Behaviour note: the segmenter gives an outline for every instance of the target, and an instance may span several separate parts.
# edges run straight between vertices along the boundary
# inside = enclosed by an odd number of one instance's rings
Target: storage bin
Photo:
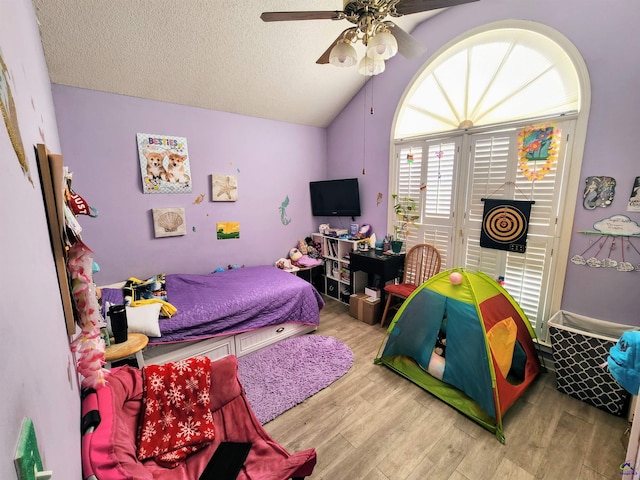
[[[327,278],[326,281],[326,286],[327,290],[326,294],[334,298],[339,300],[340,299],[340,295],[339,282],[336,280],[331,278]]]
[[[634,329],[633,327],[595,319],[561,310],[550,318],[548,325],[551,339],[553,359],[555,365],[557,390],[615,415],[621,416],[625,414],[630,394],[616,382],[606,366],[602,367],[606,363],[610,348],[614,346],[623,332]]]

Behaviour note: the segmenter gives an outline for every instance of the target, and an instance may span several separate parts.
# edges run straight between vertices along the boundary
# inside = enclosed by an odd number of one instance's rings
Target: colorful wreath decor
[[[560,131],[551,124],[524,127],[518,135],[518,165],[519,169],[526,178],[532,181],[541,180],[546,174],[550,172],[553,164],[557,159],[558,155]],[[538,169],[531,166],[530,162],[536,162],[546,160],[542,167]]]
[[[91,387],[95,388],[105,383],[105,376],[108,372],[102,367],[105,363],[105,343],[100,334],[100,328],[104,321],[101,314],[92,278],[92,259],[89,255],[93,252],[82,241],[78,241],[69,249],[67,266],[72,282],[72,293],[76,304],[80,328],[80,332],[71,343],[71,350],[77,354],[77,370],[82,377],[81,383],[83,388]]]

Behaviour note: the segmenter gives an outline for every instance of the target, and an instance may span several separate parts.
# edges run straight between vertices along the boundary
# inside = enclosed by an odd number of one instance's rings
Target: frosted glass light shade
[[[385,31],[381,31],[373,36],[368,42],[367,51],[367,56],[373,58],[380,58],[384,60],[391,58],[398,52],[398,46],[396,38],[390,33]]]
[[[385,71],[385,61],[381,58],[372,58],[365,55],[359,63],[359,73],[366,76],[370,76],[377,75]]]
[[[343,40],[340,40],[333,48],[330,53],[329,63],[339,67],[349,67],[355,65],[357,61],[357,53],[354,47],[350,44]]]

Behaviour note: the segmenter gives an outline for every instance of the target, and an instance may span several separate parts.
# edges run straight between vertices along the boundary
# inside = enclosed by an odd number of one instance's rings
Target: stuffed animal
[[[298,244],[298,248],[303,255],[309,254],[308,253],[308,247],[307,242],[303,239],[299,239]]]
[[[305,241],[307,245],[307,255],[312,258],[317,259],[321,258],[320,249],[320,244],[315,242],[314,241],[311,237],[306,237]]]
[[[437,340],[436,338],[436,342],[433,352],[442,357],[445,357],[446,351],[446,337],[441,330],[439,330]]]
[[[632,395],[637,395],[640,385],[640,331],[624,331],[614,346],[610,348],[609,355],[607,358],[607,364],[610,372],[616,381]]]
[[[299,249],[294,247],[294,248],[291,249],[289,253],[289,257],[293,263],[299,260],[303,255],[300,251]]]

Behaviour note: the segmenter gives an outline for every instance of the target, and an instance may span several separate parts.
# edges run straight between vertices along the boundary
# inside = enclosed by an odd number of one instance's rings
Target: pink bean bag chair
[[[139,419],[142,410],[143,378],[141,370],[126,366],[114,369],[108,377],[108,384],[95,390],[90,389],[83,392],[82,409],[82,448],[83,478],[89,480],[198,480],[218,446],[222,442],[251,442],[251,449],[238,476],[238,480],[274,480],[301,479],[311,474],[316,463],[316,449],[309,449],[291,454],[271,438],[254,415],[237,376],[237,357],[230,356],[211,362],[211,407],[215,428],[215,439],[205,447],[190,455],[175,468],[167,468],[159,465],[152,459],[138,461],[136,453],[136,442]]]

